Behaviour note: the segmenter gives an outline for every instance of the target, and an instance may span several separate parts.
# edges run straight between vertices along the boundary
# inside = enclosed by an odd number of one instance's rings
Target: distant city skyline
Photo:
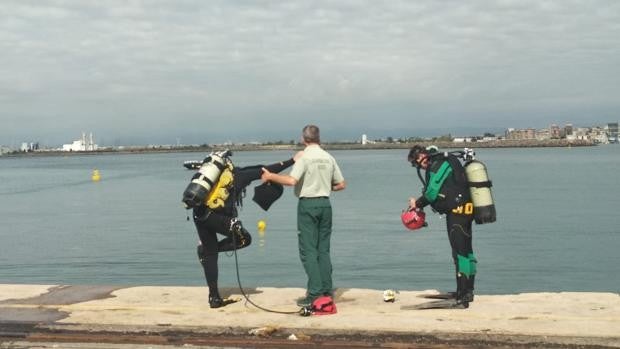
[[[371,141],[391,139],[398,140],[417,138],[423,138],[430,139],[448,136],[465,139],[483,137],[487,135],[493,135],[503,139],[510,133],[526,134],[538,139],[546,138],[551,134],[559,134],[567,128],[577,131],[583,129],[604,130],[611,126],[613,135],[617,139],[618,122],[612,122],[598,125],[575,125],[571,123],[559,124],[551,124],[546,127],[538,128],[532,127],[516,128],[508,127],[498,131],[486,130],[472,131],[468,133],[443,133],[407,135],[401,135],[400,131],[393,134],[371,135],[364,133],[348,138],[324,139],[325,142],[363,142],[364,138]],[[36,141],[28,141],[10,145],[9,148],[15,149],[27,147],[30,151],[34,147],[44,149],[60,149],[65,150],[72,149],[77,151],[96,150],[100,145],[104,147],[127,146],[193,146],[205,144],[213,145],[218,144],[258,144],[282,142],[287,143],[291,142],[300,143],[299,139],[294,137],[286,138],[271,138],[260,140],[239,139],[234,141],[230,139],[221,142],[209,141],[189,143],[182,142],[181,138],[176,138],[175,142],[167,142],[123,143],[119,138],[112,144],[107,143],[103,140],[99,141],[92,132],[83,132],[80,137],[76,137],[61,144],[47,144]],[[520,135],[519,140],[524,138]]]
[[[448,134],[465,136],[485,132],[500,132],[508,128],[546,127],[551,124],[600,125],[620,120],[620,25],[620,2],[615,0],[569,1],[559,0],[481,1],[467,2],[422,0],[413,2],[407,0],[343,2],[313,1],[269,2],[201,1],[197,0],[132,2],[117,0],[98,2],[44,0],[32,2],[6,0],[0,1],[0,78],[0,146],[34,141],[47,146],[66,144],[85,132],[94,132],[97,144],[185,144],[298,139],[301,127],[309,123],[318,124],[325,140],[355,139],[364,133],[372,137],[426,136]]]

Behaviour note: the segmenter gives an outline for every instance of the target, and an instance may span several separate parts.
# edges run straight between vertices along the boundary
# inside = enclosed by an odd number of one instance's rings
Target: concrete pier
[[[83,342],[115,345],[130,344],[214,346],[241,347],[376,347],[393,348],[497,346],[506,347],[620,348],[620,295],[616,293],[584,293],[570,292],[505,295],[477,295],[467,310],[407,310],[409,306],[429,301],[419,295],[434,293],[434,290],[398,291],[395,303],[384,303],[381,290],[359,289],[338,289],[335,295],[338,313],[334,315],[302,317],[297,314],[296,298],[304,295],[304,290],[296,288],[261,288],[245,290],[253,302],[267,309],[293,313],[285,314],[269,312],[257,308],[245,300],[217,309],[209,309],[206,287],[179,287],[145,286],[137,287],[66,285],[0,285],[0,348],[20,348],[19,343],[70,343]],[[238,288],[223,289],[223,296],[243,297]]]

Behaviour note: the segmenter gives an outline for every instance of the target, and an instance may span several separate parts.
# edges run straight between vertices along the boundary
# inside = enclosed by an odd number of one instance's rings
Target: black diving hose
[[[267,312],[282,314],[301,314],[304,309],[293,311],[280,311],[266,308],[259,305],[253,302],[243,289],[240,278],[239,266],[238,261],[237,248],[235,232],[232,232],[232,237],[234,249],[235,264],[237,280],[240,291],[246,300],[247,302],[251,304],[257,308]]]

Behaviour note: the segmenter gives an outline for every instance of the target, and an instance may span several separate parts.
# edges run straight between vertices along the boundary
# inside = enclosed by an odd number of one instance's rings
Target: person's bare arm
[[[291,186],[295,186],[297,183],[297,179],[289,175],[285,175],[273,173],[268,171],[267,169],[263,168],[262,170],[263,172],[261,178],[262,182],[268,182],[268,181],[281,184],[284,185]]]

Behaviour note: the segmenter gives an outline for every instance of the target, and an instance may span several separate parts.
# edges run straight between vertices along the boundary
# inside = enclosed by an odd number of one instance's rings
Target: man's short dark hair
[[[314,125],[307,125],[303,128],[302,132],[302,136],[305,142],[310,143],[320,143],[320,132],[318,127]]]

